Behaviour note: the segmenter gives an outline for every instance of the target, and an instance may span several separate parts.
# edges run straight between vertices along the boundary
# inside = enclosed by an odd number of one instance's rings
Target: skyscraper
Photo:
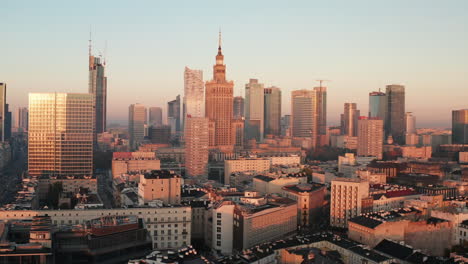
[[[292,136],[295,137],[311,138],[312,142],[312,147],[316,147],[316,142],[318,127],[318,121],[316,109],[316,95],[314,91],[310,90],[298,90],[292,91],[291,108],[291,128]]]
[[[29,115],[27,107],[20,107],[17,109],[16,116],[16,126],[18,130],[18,132],[23,132],[28,131],[28,115]]]
[[[243,119],[244,117],[244,98],[241,96],[236,96],[235,98],[234,96],[233,107],[233,118],[236,119]]]
[[[162,109],[159,107],[150,107],[149,110],[149,122],[148,122],[150,126],[159,126],[163,125],[162,118]]]
[[[129,132],[129,144],[131,149],[136,149],[140,143],[142,143],[144,139],[145,130],[146,116],[146,107],[141,104],[132,104],[129,108],[129,126],[128,124]]]
[[[316,98],[316,109],[318,121],[317,119],[318,126],[317,131],[317,142],[321,144],[328,144],[327,139],[326,141],[327,129],[327,88],[322,86],[318,86],[320,87],[315,87],[314,90]]]
[[[358,119],[360,115],[360,111],[356,109],[358,108],[356,103],[345,103],[344,106],[344,112],[342,116],[342,134],[345,135],[352,137],[356,137],[357,135],[357,125]]]
[[[395,142],[401,145],[404,144],[405,138],[405,87],[401,85],[386,85],[387,105],[387,114],[385,127],[386,133],[386,138],[391,134]]]
[[[215,133],[214,138],[214,145],[221,146],[233,145],[232,138],[233,140],[231,123],[233,116],[233,92],[234,82],[226,80],[226,66],[224,63],[224,58],[221,47],[221,34],[219,40],[218,52],[216,56],[216,63],[213,68],[213,78],[211,81],[207,81],[205,85],[206,88],[205,93],[205,109],[206,117],[210,119],[210,121],[214,122],[214,125],[210,131]]]
[[[180,95],[177,95],[175,100],[168,102],[167,119],[168,125],[171,126],[171,133],[175,134],[180,132],[181,130],[181,104]]]
[[[102,58],[93,56],[91,53],[91,47],[90,45],[89,54],[89,85],[88,92],[94,96],[95,112],[95,133],[99,134],[106,131],[107,99],[107,78],[105,75],[105,62],[101,62]]]
[[[368,117],[371,118],[378,118],[384,121],[385,122],[386,117],[387,105],[387,101],[386,94],[382,92],[378,91],[379,92],[376,91],[374,92],[369,93],[369,112]]]
[[[453,110],[452,113],[452,144],[468,144],[468,109],[463,109],[459,110]]]
[[[185,125],[185,120],[188,114],[194,117],[204,117],[204,91],[203,74],[202,70],[195,70],[185,67],[184,76],[184,93],[183,102],[182,125],[182,130]]]
[[[378,118],[374,118],[360,117],[358,121],[358,131],[357,138],[358,136],[357,151],[357,156],[374,156],[378,158],[378,159],[382,159],[383,145],[384,133],[383,124],[383,120]]]
[[[92,94],[61,93],[29,93],[29,122],[28,145],[28,165],[29,175],[34,176],[39,176],[43,174],[51,174],[64,176],[79,175],[92,175],[93,171],[93,138],[94,116],[94,100]]]
[[[208,156],[209,135],[208,124],[208,119],[203,117],[192,117],[189,115],[187,115],[184,136],[185,134],[185,156],[186,170],[187,176],[194,177],[207,175]]]
[[[12,126],[12,114],[10,110],[9,112],[9,104],[5,104],[5,109],[4,114],[5,112],[4,132],[4,140],[7,140],[11,138]]]
[[[405,135],[411,134],[415,134],[416,132],[416,117],[411,113],[413,112],[408,112],[406,113],[405,114]]]
[[[1,141],[5,141],[6,140],[5,135],[5,125],[7,117],[6,98],[6,83],[0,83],[0,139]]]
[[[264,88],[264,119],[265,135],[270,134],[279,136],[281,133],[281,126],[280,122],[281,118],[281,92],[280,88],[274,87]]]
[[[248,84],[245,85],[245,128],[244,126],[245,131],[244,135],[246,140],[254,139],[258,142],[261,142],[263,140],[264,128],[264,84],[259,83],[257,79],[250,79]]]

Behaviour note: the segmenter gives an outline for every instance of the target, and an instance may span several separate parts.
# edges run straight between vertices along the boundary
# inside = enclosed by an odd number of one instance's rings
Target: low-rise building
[[[298,225],[304,227],[313,226],[322,215],[322,210],[324,205],[324,201],[326,192],[326,186],[322,184],[316,183],[302,183],[294,185],[289,185],[282,188],[282,195],[293,200],[297,202],[298,220]]]
[[[147,173],[140,175],[140,180],[138,186],[138,194],[140,206],[148,203],[155,200],[160,200],[166,205],[176,205],[180,204],[181,200],[181,192],[182,178],[178,175],[172,172],[164,170],[154,170],[149,173]]]
[[[271,164],[270,160],[266,158],[240,158],[238,159],[224,160],[224,168],[225,172],[224,183],[229,185],[230,181],[230,177],[232,173],[237,172],[249,172],[264,173],[269,171]]]
[[[154,170],[160,170],[160,160],[156,158],[155,153],[153,152],[142,152],[113,152],[112,169],[112,173],[113,177],[117,177],[123,174],[137,171],[144,172]]]

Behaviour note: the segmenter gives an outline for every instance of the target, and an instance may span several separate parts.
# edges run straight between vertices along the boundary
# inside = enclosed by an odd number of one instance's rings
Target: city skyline
[[[90,23],[92,28],[94,50],[104,52],[106,39],[108,44],[107,61],[109,123],[115,121],[126,122],[126,107],[134,103],[161,107],[166,110],[166,102],[183,92],[183,73],[185,65],[209,73],[219,27],[223,30],[223,49],[227,57],[229,77],[235,83],[234,96],[244,95],[244,84],[251,78],[257,79],[267,87],[276,86],[282,89],[283,114],[290,114],[290,91],[318,86],[316,79],[331,79],[325,84],[328,88],[328,120],[330,125],[338,125],[343,103],[347,101],[357,102],[362,113],[368,113],[368,93],[392,84],[400,84],[406,87],[407,107],[418,119],[418,127],[450,127],[451,109],[464,109],[464,90],[468,84],[464,70],[468,67],[464,47],[468,42],[463,33],[468,21],[461,8],[467,4],[463,2],[438,3],[434,2],[421,6],[419,1],[409,3],[398,1],[391,4],[377,4],[367,1],[339,7],[335,4],[299,3],[293,7],[275,1],[268,5],[258,3],[215,6],[201,5],[197,14],[182,10],[180,21],[164,20],[180,11],[172,4],[149,3],[136,7],[118,3],[108,8],[105,3],[97,3],[91,12],[80,14],[89,4],[60,4],[51,0],[36,7],[36,3],[25,9],[13,2],[6,2],[7,12],[2,35],[7,39],[2,57],[7,63],[0,66],[4,82],[8,84],[10,109],[27,106],[27,92],[86,92],[88,79],[86,71],[89,31]],[[131,23],[116,21],[125,11],[133,19]],[[278,16],[281,22],[265,24],[263,18]],[[246,24],[238,24],[238,13],[250,22]],[[393,21],[392,12],[399,12],[398,21]],[[264,8],[263,14],[256,16],[255,9]],[[415,8],[422,8],[425,12],[412,13]],[[132,97],[125,93],[130,86],[132,90]],[[34,7],[43,8],[43,12],[35,12]],[[294,11],[295,16],[286,15],[287,11]],[[441,87],[451,92],[440,93]],[[310,10],[318,10],[309,18]],[[34,17],[38,23],[28,23]],[[106,9],[112,16],[101,13]],[[427,101],[441,102],[427,105]],[[420,100],[422,93],[428,99]],[[68,16],[76,10],[78,15]],[[203,17],[195,21],[190,21],[196,17]]]

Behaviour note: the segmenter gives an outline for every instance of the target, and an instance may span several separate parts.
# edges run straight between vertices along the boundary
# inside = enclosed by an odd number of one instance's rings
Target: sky
[[[160,106],[166,111],[168,101],[183,93],[183,74],[185,66],[203,70],[205,81],[211,79],[218,43],[218,32],[221,27],[227,77],[235,82],[234,95],[243,95],[245,85],[250,78],[256,78],[267,86],[276,86],[282,88],[283,114],[290,114],[290,92],[299,89],[311,89],[318,84],[317,79],[328,79],[328,124],[337,124],[345,102],[356,102],[362,114],[368,112],[368,92],[384,89],[386,84],[401,84],[406,86],[406,111],[413,112],[417,119],[417,127],[451,127],[451,109],[468,108],[468,0],[437,1],[427,0],[359,1],[277,1],[273,0],[239,1],[143,1],[57,1],[29,1],[1,0],[2,18],[0,22],[0,82],[7,82],[7,100],[13,110],[21,106],[27,106],[27,94],[31,92],[88,92],[88,40],[91,27],[94,53],[105,53],[107,59],[108,95],[108,120],[126,122],[130,103],[141,103],[147,106]]]

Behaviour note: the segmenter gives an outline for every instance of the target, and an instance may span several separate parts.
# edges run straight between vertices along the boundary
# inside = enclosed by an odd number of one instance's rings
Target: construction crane
[[[322,87],[322,83],[325,82],[329,82],[332,80],[320,79],[315,80],[319,82],[319,87],[321,88]]]

